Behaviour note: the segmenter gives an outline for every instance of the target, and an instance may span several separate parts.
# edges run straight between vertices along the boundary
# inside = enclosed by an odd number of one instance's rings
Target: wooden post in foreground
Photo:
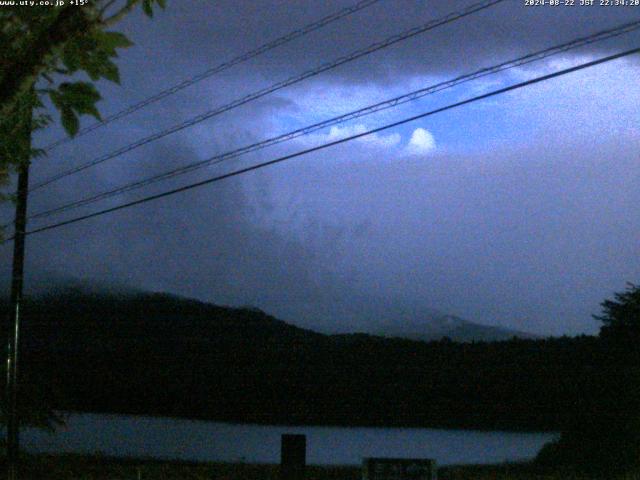
[[[306,460],[306,436],[297,434],[283,434],[281,437],[281,455],[280,476],[281,480],[304,480],[305,476]]]
[[[7,436],[7,480],[17,480],[18,476],[19,448],[19,435],[20,421],[18,411],[18,377],[19,329],[22,303],[26,221],[29,174],[29,167],[31,144],[32,112],[32,105],[30,101],[25,107],[24,134],[24,158],[19,159],[14,230],[14,241],[10,304],[7,333],[8,337],[7,342],[6,408]]]

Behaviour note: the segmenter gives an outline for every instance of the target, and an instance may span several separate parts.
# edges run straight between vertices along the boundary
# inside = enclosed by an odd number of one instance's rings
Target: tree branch
[[[44,31],[22,49],[23,53],[13,58],[3,66],[10,75],[6,75],[0,79],[0,115],[5,115],[12,107],[18,97],[26,92],[31,86],[46,66],[47,60],[50,54],[67,41],[89,30],[95,23],[85,13],[86,9],[68,5],[60,13],[50,28]]]
[[[109,8],[117,2],[117,0],[108,0],[105,5],[100,9],[99,14],[99,18],[102,18],[106,13]]]
[[[123,7],[118,11],[109,17],[101,21],[101,25],[108,26],[116,23],[133,10],[135,6],[139,3],[140,0],[132,0],[127,3],[127,5]]]

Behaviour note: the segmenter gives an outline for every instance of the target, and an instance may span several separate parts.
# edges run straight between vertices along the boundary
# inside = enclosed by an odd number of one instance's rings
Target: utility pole
[[[14,241],[12,275],[8,329],[6,393],[7,419],[7,480],[17,480],[18,476],[19,450],[18,380],[19,329],[22,303],[26,221],[29,167],[31,144],[32,112],[32,92],[25,104],[23,125],[24,129],[24,142],[20,151],[23,157],[19,159],[14,228]]]

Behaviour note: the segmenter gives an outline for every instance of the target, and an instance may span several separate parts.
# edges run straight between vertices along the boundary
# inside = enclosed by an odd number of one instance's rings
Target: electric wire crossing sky
[[[204,121],[280,90],[316,76],[320,74],[411,38],[415,36],[448,24],[501,3],[506,0],[491,0],[476,4],[459,11],[453,12],[441,18],[426,23],[380,41],[307,71],[247,95],[222,106],[206,112],[149,136],[145,137],[105,155],[46,179],[29,188],[31,192],[56,181],[102,163],[172,134],[196,125]]]
[[[329,25],[334,22],[373,5],[382,0],[364,0],[338,11],[319,20],[262,45],[255,49],[240,55],[228,61],[215,66],[201,73],[159,92],[107,117],[100,121],[79,130],[75,137],[77,138],[119,119],[123,118],[156,102],[172,95],[186,88],[244,62],[259,56],[305,35]],[[50,151],[63,144],[74,140],[69,137],[64,137],[44,147],[44,151]]]
[[[478,101],[537,83],[545,81],[577,71],[635,54],[640,53],[640,48],[636,48],[573,67],[516,84],[437,109],[377,128],[318,146],[235,171],[144,198],[117,206],[49,225],[26,232],[26,236],[46,231],[113,212],[189,190],[272,165],[296,158],[320,150],[377,133],[429,116]]]
[[[230,151],[172,170],[127,184],[117,188],[94,195],[50,209],[30,215],[29,219],[45,218],[68,210],[87,205],[131,191],[167,179],[188,173],[209,166],[240,157],[248,153],[256,151],[318,131],[328,127],[341,124],[347,121],[379,112],[476,79],[534,62],[587,45],[613,38],[637,30],[640,26],[640,21],[635,21],[582,38],[520,57],[516,59],[493,66],[481,69],[469,74],[464,75],[381,102],[320,122],[237,149]]]
[[[208,166],[217,164],[351,120],[395,107],[467,82],[537,61],[572,50],[633,32],[640,28],[640,19],[629,22],[490,66],[425,87],[263,140],[170,170],[122,185],[118,187],[29,215],[30,220],[45,218],[88,205]],[[292,85],[444,25],[458,21],[486,9],[497,6],[505,0],[489,0],[471,5],[397,34],[274,84],[131,143],[114,151],[59,173],[33,185],[29,191],[37,191],[50,184],[100,164],[179,131]],[[309,154],[313,152],[370,135],[448,110],[504,93],[637,53],[639,49],[632,49],[499,89],[376,128],[277,158],[139,199],[27,231],[27,236],[151,201]],[[161,91],[107,117],[102,121],[81,129],[78,137],[113,122],[216,74],[326,26],[336,21],[372,6],[382,0],[364,0],[336,12],[207,70]],[[74,139],[63,138],[44,148],[49,151]]]

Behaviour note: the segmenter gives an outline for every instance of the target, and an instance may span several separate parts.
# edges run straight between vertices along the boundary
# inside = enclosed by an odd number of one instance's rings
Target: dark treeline
[[[327,336],[291,326],[254,309],[230,309],[164,294],[100,294],[67,291],[28,300],[24,308],[22,364],[23,394],[42,397],[60,410],[158,415],[229,421],[267,423],[408,426],[489,429],[563,430],[585,420],[585,412],[613,408],[637,409],[636,395],[627,393],[637,371],[627,357],[616,356],[608,343],[596,337],[559,338],[486,343],[420,342],[359,334]],[[44,399],[27,397],[27,405]]]

